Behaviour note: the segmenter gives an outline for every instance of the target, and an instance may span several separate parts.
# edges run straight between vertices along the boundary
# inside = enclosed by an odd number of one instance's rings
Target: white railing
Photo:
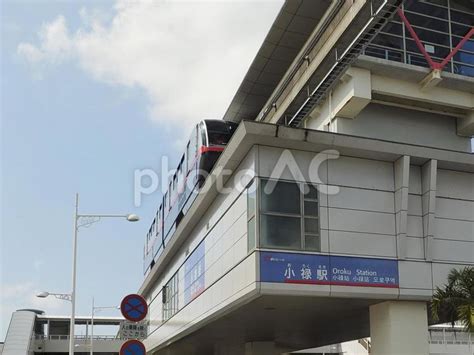
[[[36,334],[35,337],[36,340],[69,340],[69,335],[46,335]],[[94,335],[93,337],[94,341],[97,340],[120,340],[114,335]],[[91,339],[90,335],[86,336],[87,335],[76,335],[75,338],[76,340],[89,341]]]
[[[460,345],[473,345],[474,338],[471,333],[462,331],[454,331],[450,329],[431,329],[429,332],[429,341],[431,344]]]

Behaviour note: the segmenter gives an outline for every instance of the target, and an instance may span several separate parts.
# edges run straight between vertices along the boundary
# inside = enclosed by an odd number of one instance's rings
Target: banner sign
[[[342,286],[380,287],[389,288],[399,288],[398,263],[396,260],[350,257],[278,252],[260,252],[260,278],[262,282],[329,285]]]
[[[185,305],[189,303],[204,291],[205,287],[205,244],[203,240],[197,248],[193,251],[184,264],[184,301]]]

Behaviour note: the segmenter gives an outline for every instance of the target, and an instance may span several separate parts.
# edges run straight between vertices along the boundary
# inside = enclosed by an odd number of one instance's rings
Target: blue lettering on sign
[[[398,288],[399,284],[398,269],[398,262],[394,260],[351,257],[306,254],[273,252],[260,252],[260,278],[262,282],[330,285],[351,286],[378,287]]]
[[[189,303],[204,291],[205,287],[205,245],[203,240],[197,248],[193,251],[184,264],[184,270],[185,274],[184,279],[184,297],[185,305]]]

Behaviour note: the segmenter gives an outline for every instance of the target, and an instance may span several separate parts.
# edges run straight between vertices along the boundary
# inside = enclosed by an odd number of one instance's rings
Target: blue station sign
[[[335,256],[295,253],[271,252],[260,252],[260,278],[262,282],[327,285],[350,286],[394,288],[399,288],[399,283],[398,264],[397,260]]]

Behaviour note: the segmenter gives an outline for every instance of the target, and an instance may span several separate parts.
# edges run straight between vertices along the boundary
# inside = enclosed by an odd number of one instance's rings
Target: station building
[[[429,354],[428,313],[427,304],[437,286],[443,285],[450,270],[474,265],[474,158],[471,140],[474,134],[474,5],[468,1],[449,0],[423,1],[343,1],[298,0],[285,2],[223,118],[240,124],[187,213],[181,219],[167,245],[153,263],[139,291],[149,302],[149,333],[145,343],[149,354],[279,354],[371,336],[371,354]]]

